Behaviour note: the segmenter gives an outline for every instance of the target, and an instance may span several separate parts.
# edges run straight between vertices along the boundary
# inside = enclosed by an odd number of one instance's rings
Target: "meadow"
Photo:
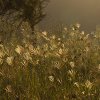
[[[43,32],[35,32],[34,37],[25,31],[25,29],[22,29],[22,34],[21,42],[14,34],[10,39],[9,37],[9,42],[0,43],[0,100],[100,100],[100,31],[99,31],[88,33],[79,30],[80,24],[75,24],[77,25],[72,26],[69,28],[65,27],[63,28],[61,33],[60,34],[54,33],[50,34],[50,33],[45,31]],[[32,40],[36,41],[34,42],[34,44]]]

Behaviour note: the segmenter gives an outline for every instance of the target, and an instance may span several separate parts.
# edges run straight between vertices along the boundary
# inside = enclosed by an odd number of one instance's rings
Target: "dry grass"
[[[31,36],[29,35],[25,37],[24,35],[23,39],[22,42],[21,42],[15,38],[11,38],[10,42],[7,44],[0,44],[0,100],[100,100],[100,32],[96,32],[93,34],[88,34],[79,31],[79,27],[78,23],[77,25],[73,27],[70,29],[64,28],[61,33],[59,37],[59,35],[50,35],[49,33],[45,32],[38,32],[36,33],[37,43],[34,47],[32,41],[30,41]]]

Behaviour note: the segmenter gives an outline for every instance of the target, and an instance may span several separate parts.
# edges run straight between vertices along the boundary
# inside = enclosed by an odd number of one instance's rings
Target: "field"
[[[77,25],[70,28],[69,29],[65,27],[60,34],[54,33],[50,34],[49,32],[36,32],[33,37],[22,29],[23,36],[20,41],[15,35],[14,36],[13,34],[11,38],[9,38],[9,42],[4,42],[0,44],[0,100],[100,100],[100,32],[98,31],[92,33],[88,33],[79,30],[79,24],[77,24]]]

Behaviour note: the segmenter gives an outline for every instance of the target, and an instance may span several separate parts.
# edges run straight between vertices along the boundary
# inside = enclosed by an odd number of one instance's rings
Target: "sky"
[[[46,9],[46,13],[47,15],[43,20],[41,23],[41,26],[46,29],[51,25],[55,25],[57,23],[62,23],[68,25],[68,26],[77,22],[79,22],[81,25],[81,29],[87,31],[94,31],[96,27],[96,25],[100,25],[100,0],[50,0],[50,1]]]

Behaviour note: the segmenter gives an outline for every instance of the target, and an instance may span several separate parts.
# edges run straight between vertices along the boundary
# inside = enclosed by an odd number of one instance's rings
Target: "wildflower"
[[[5,90],[7,93],[11,93],[12,92],[12,88],[11,85],[7,85],[5,89]]]
[[[86,88],[90,89],[94,86],[93,85],[88,79],[85,83]]]
[[[75,29],[73,26],[72,28],[73,32]]]
[[[33,52],[33,45],[29,45],[29,50],[32,54]]]
[[[3,48],[3,46],[4,45],[0,44],[0,47]]]
[[[69,70],[68,73],[71,77],[74,77],[76,73],[74,70]]]
[[[19,45],[16,46],[18,47],[14,50],[19,54],[21,54],[23,50],[23,47]]]
[[[26,29],[23,28],[20,30],[24,31]]]
[[[63,43],[62,45],[63,49],[65,46]]]
[[[40,60],[38,60],[40,59],[36,60],[36,64],[40,64],[39,63]]]
[[[12,65],[13,63],[14,57],[7,57],[6,61],[8,65]]]
[[[81,33],[81,35],[84,35],[85,34],[83,30]]]
[[[67,62],[68,60],[69,59],[65,57],[64,59],[63,57],[63,62]]]
[[[97,38],[97,35],[94,35],[94,38]]]
[[[79,88],[79,84],[80,83],[76,82],[73,84],[78,88]]]
[[[85,94],[85,91],[83,91],[82,94]]]
[[[47,51],[48,49],[48,44],[46,44],[43,46],[45,48],[43,49]]]
[[[60,39],[62,38],[58,38],[58,41],[62,40]]]
[[[75,63],[73,62],[68,63],[70,64],[71,68],[74,68],[75,67]]]
[[[50,76],[48,77],[51,82],[54,82],[54,77],[52,76]]]
[[[47,32],[45,31],[41,33],[46,36],[47,34]]]
[[[84,38],[84,40],[87,40],[89,38],[89,34],[87,34]]]
[[[81,25],[78,23],[77,22],[75,26],[78,28],[80,28]]]
[[[54,35],[50,38],[55,39],[57,37]]]
[[[36,55],[41,55],[40,47],[35,48],[33,50],[33,54]]]
[[[58,79],[57,80],[61,85],[62,81],[63,80]]]
[[[60,47],[59,52],[60,55],[63,54],[63,48],[62,50]]]
[[[58,69],[60,69],[61,65],[59,61],[55,61],[54,63],[54,67]]]
[[[24,58],[27,60],[32,60],[31,56],[29,52],[25,52],[27,53],[24,53]]]
[[[65,31],[69,30],[65,27],[64,30]]]

